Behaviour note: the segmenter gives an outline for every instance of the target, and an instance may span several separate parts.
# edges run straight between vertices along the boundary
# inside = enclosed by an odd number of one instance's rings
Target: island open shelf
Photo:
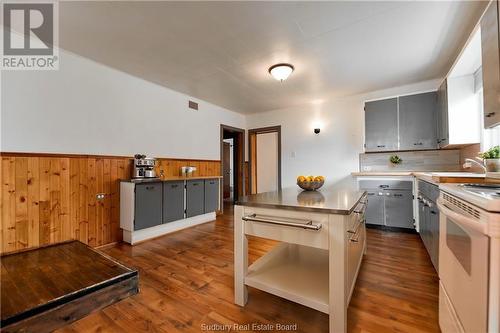
[[[248,267],[248,273],[245,279],[245,284],[247,285],[290,300],[328,314],[329,312],[329,278],[328,251],[311,247],[294,244],[285,243],[281,243],[272,250]]]

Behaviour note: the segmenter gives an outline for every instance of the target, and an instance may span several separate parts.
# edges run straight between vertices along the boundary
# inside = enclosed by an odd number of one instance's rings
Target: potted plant
[[[403,160],[397,155],[391,155],[389,159],[392,164],[395,165],[401,164]]]
[[[479,157],[483,159],[485,167],[487,172],[500,172],[500,146],[497,145],[484,152],[479,153]]]

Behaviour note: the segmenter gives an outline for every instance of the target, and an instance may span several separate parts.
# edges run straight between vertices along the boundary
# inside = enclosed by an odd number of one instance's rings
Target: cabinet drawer
[[[411,190],[413,187],[413,182],[409,180],[384,180],[359,180],[359,189],[390,189],[407,190]]]
[[[353,289],[358,268],[362,259],[365,241],[366,239],[366,231],[365,226],[362,222],[357,228],[357,232],[354,234],[349,234],[348,249],[348,255],[347,262],[348,260],[347,283],[348,293],[351,293]]]
[[[289,243],[315,247],[315,248],[328,249],[328,215],[324,214],[302,213],[298,212],[248,207],[244,208],[244,217],[249,217],[255,215],[256,219],[284,222],[291,222],[298,226],[293,226],[283,225],[265,222],[250,221],[250,220],[243,221],[245,234]],[[305,229],[299,225],[306,220],[310,220],[312,226],[321,226],[319,230]]]

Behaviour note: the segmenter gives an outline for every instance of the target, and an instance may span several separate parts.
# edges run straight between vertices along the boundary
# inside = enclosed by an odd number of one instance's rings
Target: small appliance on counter
[[[134,179],[152,179],[157,178],[155,169],[154,169],[156,162],[156,158],[149,158],[145,155],[139,154],[134,155],[134,159],[132,177]]]
[[[181,168],[181,176],[185,177],[189,177],[192,176],[193,172],[197,171],[196,170],[196,167],[188,166],[184,166],[182,167]]]

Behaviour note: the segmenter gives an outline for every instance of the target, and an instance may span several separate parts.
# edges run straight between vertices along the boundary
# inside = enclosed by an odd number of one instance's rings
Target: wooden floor
[[[139,268],[140,293],[94,313],[64,328],[59,332],[193,332],[210,331],[211,325],[224,325],[262,323],[297,324],[297,332],[328,332],[328,315],[254,289],[249,289],[249,301],[245,309],[233,304],[233,225],[232,212],[226,209],[226,214],[218,217],[216,221],[175,233],[131,247],[123,243],[103,251],[127,265]],[[438,321],[438,277],[417,234],[392,233],[368,229],[368,250],[362,265],[348,313],[349,332],[439,332]],[[254,261],[276,244],[271,241],[251,238],[249,260]]]

